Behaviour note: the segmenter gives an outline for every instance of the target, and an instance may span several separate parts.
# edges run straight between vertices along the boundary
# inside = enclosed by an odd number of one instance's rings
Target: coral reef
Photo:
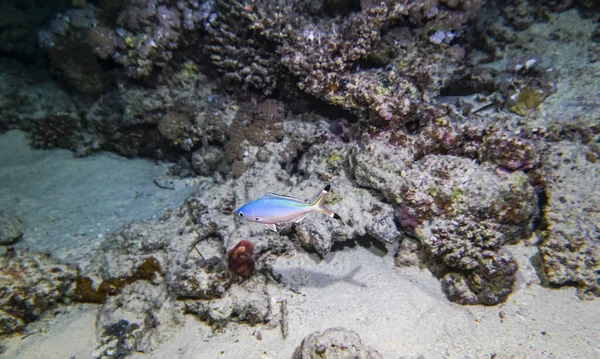
[[[190,313],[218,328],[226,326],[230,321],[243,321],[252,324],[271,322],[273,326],[278,324],[279,307],[273,307],[266,289],[266,277],[262,272],[252,276],[242,283],[238,283],[227,269],[225,245],[220,237],[229,238],[234,230],[226,219],[232,214],[220,214],[215,205],[224,199],[220,196],[216,199],[206,191],[200,190],[178,210],[166,213],[159,221],[133,224],[124,227],[107,239],[102,248],[103,255],[94,256],[89,262],[81,264],[81,275],[74,293],[75,300],[103,303],[98,319],[98,332],[103,343],[97,350],[98,355],[125,354],[135,351],[147,352],[161,339],[159,324],[175,325],[181,322],[183,312]],[[216,247],[219,255],[204,259],[201,253],[208,253]],[[263,248],[267,253],[273,249]],[[218,226],[222,222],[226,227]]]
[[[429,264],[435,274],[442,275],[442,288],[449,300],[462,304],[477,304],[494,305],[505,301],[513,289],[516,277],[517,264],[510,254],[499,249],[506,239],[497,229],[498,225],[490,221],[484,222],[479,222],[473,218],[461,218],[462,222],[452,221],[434,221],[430,228],[426,228],[419,232],[419,238],[423,238],[427,254],[443,261],[441,267],[434,261]]]
[[[266,288],[266,278],[263,276],[254,276],[241,283],[232,285],[220,298],[209,301],[195,300],[188,299],[184,301],[185,308],[187,312],[194,314],[200,319],[209,323],[215,328],[222,328],[232,321],[247,323],[251,325],[255,325],[263,323],[269,323],[273,326],[278,325],[280,313],[279,308],[274,306],[265,294]]]
[[[83,92],[99,92],[111,77],[100,68],[114,62],[121,65],[130,78],[147,78],[158,68],[171,68],[178,53],[187,53],[191,61],[202,62],[204,52],[223,76],[225,82],[270,94],[294,81],[304,92],[356,114],[362,119],[384,126],[400,127],[414,123],[424,123],[438,115],[427,99],[446,83],[465,53],[459,46],[449,46],[456,33],[479,9],[482,1],[416,2],[405,5],[389,2],[373,3],[367,2],[351,10],[339,5],[324,5],[315,9],[291,2],[258,2],[248,5],[228,0],[197,2],[189,1],[148,3],[141,0],[130,0],[118,7],[102,3],[99,9],[91,5],[83,9],[73,9],[56,18],[47,30],[39,33],[40,45],[48,51],[53,65],[71,86]],[[375,68],[360,68],[361,61],[379,63]],[[106,17],[107,13],[117,16],[113,23]],[[343,14],[340,22],[330,14]],[[65,57],[71,52],[77,52],[77,56]],[[412,35],[408,26],[416,28]],[[192,50],[199,46],[203,51]]]
[[[282,122],[285,114],[283,103],[275,100],[267,100],[255,106],[248,105],[240,109],[228,129],[229,135],[226,150],[231,163],[233,176],[238,177],[246,170],[247,166],[245,159],[247,156],[248,146],[262,146],[268,142],[275,142],[280,141],[284,134]]]
[[[0,335],[10,334],[16,332],[23,331],[28,323],[38,319],[44,312],[62,303],[67,303],[72,292],[77,271],[70,266],[57,262],[47,255],[9,249],[4,252],[0,258]]]
[[[225,82],[231,85],[241,84],[243,89],[253,89],[260,90],[266,94],[271,94],[277,87],[281,71],[278,57],[275,53],[274,44],[268,42],[263,38],[257,38],[252,30],[253,23],[259,21],[259,16],[252,10],[252,6],[261,6],[260,1],[253,5],[245,5],[238,1],[224,0],[217,0],[213,12],[206,23],[207,40],[206,53],[222,75]]]
[[[208,83],[205,76],[189,69],[183,68],[173,76],[174,84],[165,84],[155,88],[133,87],[108,93],[102,96],[89,107],[85,115],[86,127],[83,132],[90,141],[80,145],[88,153],[101,149],[115,151],[126,156],[145,156],[165,160],[176,161],[189,152],[198,153],[190,155],[200,173],[209,174],[200,170],[202,161],[201,157],[213,145],[223,145],[227,140],[226,133],[229,119],[233,117],[235,110],[231,105],[228,97],[214,94],[214,84]],[[220,161],[213,161],[213,165],[218,165]]]
[[[0,120],[0,130],[19,129],[29,132],[37,128],[37,122],[54,117],[60,119],[69,118],[69,122],[75,125],[79,110],[77,101],[67,94],[56,81],[52,80],[47,74],[38,70],[33,70],[11,61],[1,60],[0,65],[0,102],[2,106]],[[50,136],[57,135],[56,132],[50,132]],[[60,140],[64,143],[69,141]]]
[[[88,43],[88,33],[98,25],[100,14],[98,9],[91,5],[88,7],[68,10],[64,14],[58,14],[51,24],[49,29],[40,31],[38,35],[39,45],[42,49],[47,50],[52,68],[61,76],[64,83],[73,89],[85,93],[100,94],[108,83],[109,78],[97,56],[94,52],[93,43]]]
[[[3,1],[0,7],[0,27],[2,30],[0,33],[0,51],[3,55],[18,59],[25,62],[37,61],[35,59],[39,54],[36,44],[37,42],[37,32],[41,26],[57,12],[62,11],[67,8],[69,1],[63,0],[47,2],[35,1],[24,2],[17,0]]]
[[[510,131],[491,126],[481,126],[470,123],[458,124],[445,121],[440,122],[424,127],[420,133],[414,137],[409,137],[400,132],[392,134],[389,142],[395,145],[410,146],[416,160],[430,154],[450,155],[468,158],[498,166],[498,170],[512,172],[522,170],[529,170],[539,165],[541,161],[541,146],[533,138],[543,135],[543,130],[530,130],[530,136],[516,136]]]
[[[127,225],[107,238],[98,252],[87,261],[80,263],[80,275],[72,277],[69,298],[78,301],[100,303],[102,307],[97,329],[102,343],[97,350],[98,355],[126,354],[132,351],[148,351],[160,337],[159,323],[179,323],[182,312],[190,313],[218,328],[226,326],[231,321],[247,322],[252,325],[263,323],[271,327],[279,325],[282,314],[279,304],[270,299],[265,266],[272,259],[295,250],[292,242],[283,240],[279,235],[251,225],[241,225],[230,219],[234,208],[247,200],[246,196],[254,197],[252,193],[245,194],[244,183],[250,183],[259,191],[278,188],[285,194],[288,188],[279,178],[283,176],[281,172],[282,150],[288,147],[290,139],[285,135],[282,141],[248,146],[248,157],[256,159],[238,181],[231,179],[218,183],[210,181],[187,200],[181,208],[166,212],[163,217],[155,221]],[[329,201],[349,201],[341,204],[343,217],[354,226],[333,222],[315,215],[295,228],[281,229],[296,239],[302,235],[303,246],[315,249],[325,256],[335,242],[361,236],[371,236],[385,243],[397,241],[401,235],[394,225],[394,211],[391,206],[382,202],[365,190],[355,190],[338,165],[347,154],[338,148],[345,143],[341,140],[328,149],[314,149],[297,164],[297,171],[314,173],[322,177],[337,176],[341,179],[331,194]],[[240,283],[227,269],[227,250],[243,238],[249,238],[254,244],[255,273]],[[329,133],[329,125],[325,120],[305,123],[280,119],[282,126],[295,135],[295,140],[304,142],[319,132],[322,136]],[[308,183],[311,195],[322,187],[321,179],[314,178]],[[321,160],[324,151],[330,152],[336,147],[337,153],[325,164]],[[265,161],[261,162],[256,158],[259,147],[269,151]],[[271,174],[267,176],[257,165],[263,166]],[[366,206],[370,207],[370,213],[361,213]]]
[[[366,359],[373,359],[384,358],[375,350],[370,348],[364,344],[358,334],[354,332],[340,327],[326,329],[322,332],[317,332],[307,335],[291,357],[294,359],[311,359],[316,358],[339,359],[347,358]]]
[[[403,225],[412,227],[420,241],[430,269],[435,274],[443,278],[443,288],[450,299],[461,303],[493,305],[503,301],[511,291],[515,279],[516,265],[510,255],[499,250],[504,244],[518,241],[531,236],[531,223],[537,213],[537,197],[526,176],[519,172],[499,176],[494,169],[487,166],[480,166],[467,159],[450,156],[427,155],[415,162],[411,154],[406,150],[396,148],[379,141],[370,141],[350,157],[350,167],[356,181],[360,185],[376,189],[390,202],[404,207],[400,219],[404,218]],[[471,291],[461,290],[462,296],[455,294],[459,291],[454,285],[465,282]]]
[[[388,47],[393,43],[391,51],[379,49],[382,30],[404,21],[425,28],[424,32],[444,24],[444,36],[455,36],[451,33],[478,11],[481,2],[474,1],[453,6],[422,2],[415,2],[405,6],[391,2],[368,3],[358,12],[348,13],[342,20],[314,21],[309,14],[298,14],[290,5],[279,8],[276,15],[262,8],[254,9],[259,15],[251,28],[257,30],[278,47],[276,51],[281,57],[280,62],[297,79],[299,88],[311,95],[355,113],[361,118],[382,125],[400,127],[412,122],[426,121],[420,118],[433,109],[422,100],[426,95],[422,92],[431,88],[437,66],[429,66],[424,58],[427,51],[413,57],[406,55],[422,44],[412,44],[404,52],[397,49],[399,41],[387,41]],[[360,60],[367,59],[376,48],[379,55],[383,52],[390,54],[398,53],[390,69],[360,69]],[[451,63],[453,56],[443,55],[444,60]],[[438,51],[431,47],[432,54]],[[438,59],[435,64],[444,63]],[[374,55],[381,60],[382,56]]]
[[[84,8],[69,10],[55,19],[49,27],[38,35],[40,46],[48,51],[54,65],[77,89],[88,92],[96,91],[104,78],[96,70],[100,60],[115,63],[123,67],[126,75],[135,79],[147,77],[152,74],[155,69],[165,67],[173,58],[173,51],[178,48],[185,33],[192,33],[200,29],[208,16],[211,2],[180,1],[176,4],[163,1],[159,2],[140,0],[131,0],[120,3],[108,1],[99,3],[99,9],[90,4]],[[76,52],[79,56],[70,60],[65,56]],[[93,76],[87,80],[82,77],[86,72]],[[62,64],[60,60],[69,60]]]
[[[133,0],[125,2],[124,7],[117,17],[117,41],[116,52],[112,55],[113,61],[125,67],[127,76],[138,78],[150,75],[155,68],[163,67],[173,59],[173,53],[180,45],[186,34],[198,33],[202,28],[211,11],[212,1],[206,1],[201,3],[194,1],[180,1],[175,4],[167,1],[156,2],[149,2],[142,0]],[[193,43],[193,39],[188,41]]]
[[[587,1],[513,1],[488,4],[472,27],[468,22],[480,11],[482,0],[408,1],[191,1],[102,0],[59,13],[37,37],[54,75],[67,86],[67,91],[36,71],[2,61],[0,75],[0,130],[18,128],[31,132],[32,145],[39,148],[64,147],[82,156],[101,150],[176,162],[169,174],[197,176],[198,190],[179,208],[155,220],[127,225],[109,236],[98,251],[76,270],[39,255],[9,251],[1,258],[0,334],[19,331],[53,305],[70,300],[101,304],[97,330],[102,343],[96,354],[102,357],[125,357],[134,351],[147,352],[162,339],[159,325],[177,325],[187,312],[219,329],[234,321],[276,327],[284,315],[266,283],[277,275],[269,264],[301,247],[323,258],[347,244],[370,242],[385,252],[395,247],[395,265],[427,267],[440,281],[445,296],[455,303],[493,305],[506,301],[516,282],[517,263],[505,247],[538,234],[539,270],[545,285],[577,287],[580,298],[592,299],[600,295],[597,201],[598,166],[597,83],[587,73],[595,70],[597,44],[587,44],[578,68],[570,68],[546,47],[539,50],[531,40],[539,32],[524,33],[573,5],[586,12],[597,11],[597,5]],[[234,208],[269,191],[308,199],[326,183],[333,184],[327,205],[335,206],[342,221],[312,214],[299,223],[282,224],[278,233],[231,218]],[[308,336],[294,355],[298,358],[355,356],[380,357],[363,345],[355,333],[336,328]],[[1,4],[2,54],[31,55],[31,35],[40,22],[27,23],[28,9],[11,4]],[[559,65],[587,89],[575,108],[558,96]],[[0,244],[14,244],[23,231],[18,220],[0,216]],[[599,27],[594,23],[584,37],[576,29],[559,40],[598,42]],[[545,30],[543,39],[564,36]],[[165,179],[154,182],[171,189]]]

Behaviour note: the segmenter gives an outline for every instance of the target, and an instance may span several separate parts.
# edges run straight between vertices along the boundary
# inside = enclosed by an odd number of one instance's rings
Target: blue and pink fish
[[[288,222],[298,223],[308,215],[313,212],[319,212],[335,219],[341,219],[340,216],[325,206],[326,197],[331,187],[329,184],[320,194],[313,203],[305,203],[298,199],[288,196],[269,193],[260,198],[247,203],[235,211],[235,214],[247,221],[265,224],[271,231],[277,231],[277,224]]]

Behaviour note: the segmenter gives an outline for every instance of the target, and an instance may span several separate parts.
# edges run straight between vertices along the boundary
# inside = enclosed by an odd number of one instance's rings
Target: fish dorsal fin
[[[291,196],[283,195],[270,192],[265,193],[265,197],[279,198],[292,200],[300,202],[304,202],[299,199]]]

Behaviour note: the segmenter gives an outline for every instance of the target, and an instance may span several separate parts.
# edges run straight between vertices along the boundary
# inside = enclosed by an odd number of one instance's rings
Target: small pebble
[[[320,344],[316,346],[315,351],[317,354],[321,354],[325,353],[326,349],[326,346],[322,344]]]

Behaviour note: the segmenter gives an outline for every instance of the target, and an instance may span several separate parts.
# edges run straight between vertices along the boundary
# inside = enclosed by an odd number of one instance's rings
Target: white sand
[[[422,354],[426,358],[490,358],[495,354],[497,358],[600,358],[600,301],[581,302],[575,295],[574,289],[552,290],[540,287],[529,260],[534,250],[521,245],[511,248],[519,262],[521,277],[517,288],[506,303],[495,307],[461,306],[449,302],[442,293],[437,280],[428,272],[414,268],[402,269],[395,267],[389,255],[381,257],[362,247],[350,248],[334,253],[322,261],[303,253],[291,258],[279,258],[277,268],[288,278],[299,284],[302,295],[293,294],[275,285],[269,288],[274,299],[288,298],[290,336],[284,340],[279,327],[273,328],[263,325],[253,327],[232,322],[222,333],[213,333],[209,327],[192,316],[187,316],[184,326],[162,329],[170,337],[150,354],[135,354],[132,358],[289,358],[304,336],[314,331],[339,326],[356,331],[365,343],[377,349],[386,358],[415,358]],[[50,320],[34,325],[32,331],[44,326],[44,333],[32,335],[23,340],[16,338],[8,343],[10,350],[4,355],[8,358],[67,358],[71,356],[87,359],[94,348],[94,311],[69,308],[70,315],[59,315],[54,323]],[[354,277],[356,283],[339,280],[358,266],[359,270]],[[259,332],[263,339],[256,339]]]
[[[19,131],[10,131],[0,136],[0,210],[16,215],[25,223],[24,239],[15,246],[20,249],[25,247],[38,252],[50,252],[56,257],[76,262],[79,256],[88,254],[98,246],[106,235],[124,224],[162,214],[165,209],[180,205],[194,187],[185,187],[185,181],[175,180],[175,190],[161,189],[153,183],[153,179],[164,174],[169,166],[140,159],[127,159],[111,153],[100,153],[89,157],[77,158],[69,150],[33,150],[29,147],[26,134]]]
[[[497,358],[595,358],[600,356],[600,302],[581,302],[574,294],[574,289],[552,290],[541,288],[528,261],[532,251],[518,245],[513,252],[519,259],[522,275],[519,287],[506,304],[493,307],[467,307],[450,303],[441,292],[438,282],[429,272],[413,268],[397,269],[389,256],[382,258],[361,247],[334,253],[325,261],[317,263],[304,253],[290,259],[280,259],[278,268],[304,284],[301,288],[303,295],[292,295],[289,301],[289,338],[283,340],[279,329],[252,328],[242,325],[230,325],[224,333],[212,336],[209,330],[192,317],[188,317],[185,327],[174,332],[174,337],[149,356],[156,358],[177,357],[186,358],[289,358],[304,336],[314,331],[339,326],[356,331],[367,344],[377,349],[386,358],[415,357],[423,355],[427,358],[490,358],[495,353]],[[358,266],[360,270],[353,278],[363,286],[338,280]],[[274,296],[285,297],[290,295],[273,289]],[[255,335],[259,330],[262,336],[260,342]]]

